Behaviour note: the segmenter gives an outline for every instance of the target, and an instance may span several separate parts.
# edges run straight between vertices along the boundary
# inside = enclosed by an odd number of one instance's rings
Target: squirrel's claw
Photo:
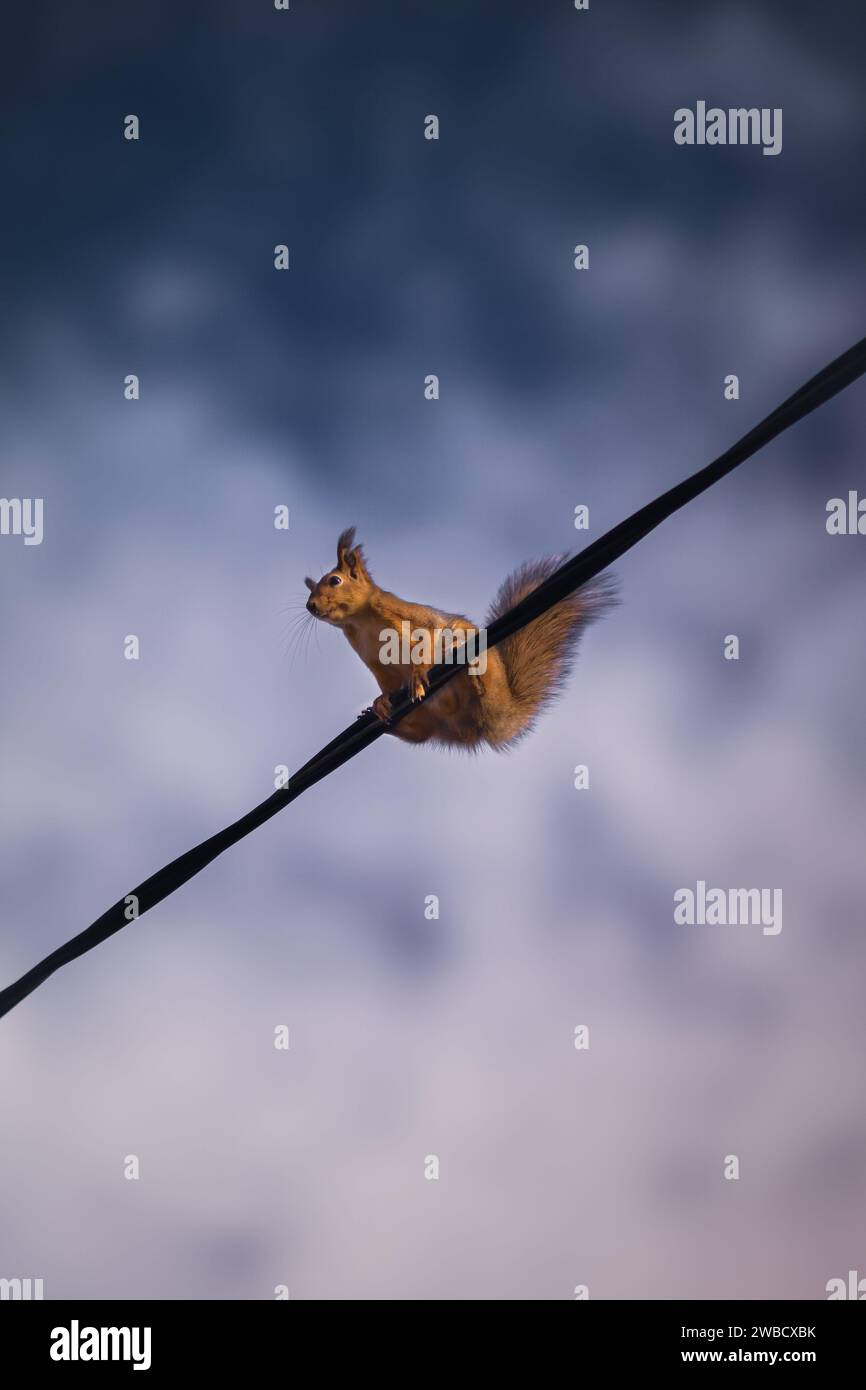
[[[383,722],[387,724],[390,720],[391,714],[390,697],[385,694],[380,694],[374,701],[371,707],[372,712]]]
[[[422,673],[415,673],[411,678],[408,684],[410,697],[413,703],[423,700],[428,691],[429,685],[427,678]]]

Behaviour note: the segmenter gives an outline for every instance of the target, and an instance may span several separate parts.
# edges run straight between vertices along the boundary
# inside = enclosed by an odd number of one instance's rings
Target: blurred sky
[[[356,523],[378,580],[407,597],[480,617],[505,573],[532,556],[575,547],[711,459],[863,332],[866,69],[862,5],[627,3],[350,3],[64,4],[35,0],[6,21],[0,67],[3,216],[0,494],[45,498],[44,544],[0,537],[2,985],[11,981],[151,872],[270,794],[275,764],[300,765],[369,702],[375,685],[338,633],[322,628],[293,658],[285,629],[305,575],[329,568],[338,531]],[[110,943],[57,975],[0,1024],[0,1277],[43,1277],[46,1297],[268,1298],[284,1283],[294,1298],[568,1298],[584,1282],[593,1298],[823,1297],[826,1280],[866,1266],[863,614],[865,540],[825,534],[826,500],[865,486],[866,396],[861,382],[664,526],[617,566],[624,604],[587,635],[569,692],[516,753],[471,760],[382,740]],[[783,151],[675,146],[672,113],[697,102],[783,108]],[[784,929],[676,927],[672,893],[701,879],[713,886],[783,888]],[[590,537],[571,524],[576,503],[591,506]],[[572,269],[574,243],[590,244],[590,271]],[[290,245],[291,271],[273,270],[273,245]],[[725,634],[740,635],[740,662],[722,660]],[[140,142],[121,136],[126,113],[141,117]],[[140,636],[141,661],[123,660],[125,634]],[[740,375],[740,401],[722,399],[726,373]],[[128,372],[141,376],[141,401],[122,398]],[[271,526],[279,502],[292,508],[288,534]],[[575,764],[590,766],[591,790],[573,790]],[[123,1180],[125,1155],[140,1156],[141,1181]],[[423,379],[440,374],[441,400],[424,401]],[[423,140],[426,114],[440,116],[441,140]],[[740,1181],[723,1180],[726,1154],[740,1156]],[[591,1027],[588,1053],[571,1044],[578,1023]],[[424,1156],[436,1153],[441,1180],[424,1181]],[[280,1023],[291,1028],[288,1054],[272,1047]]]

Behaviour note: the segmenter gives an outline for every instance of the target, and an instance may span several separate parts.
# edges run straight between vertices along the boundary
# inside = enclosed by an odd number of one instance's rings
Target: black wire
[[[719,458],[631,515],[566,563],[510,611],[492,623],[486,633],[487,647],[495,646],[602,571],[675,512],[709,488],[777,436],[866,373],[866,337],[817,374]],[[387,727],[372,712],[362,715],[292,776],[288,784],[237,821],[172,861],[133,890],[138,918],[200,872],[219,855],[270,819],[304,792],[370,745],[406,716],[413,706],[405,687],[391,701],[392,715]],[[72,962],[129,924],[126,895],[86,928],[0,992],[0,1018],[5,1015],[63,965]],[[429,671],[429,687],[431,694],[460,672],[460,664],[442,664]]]

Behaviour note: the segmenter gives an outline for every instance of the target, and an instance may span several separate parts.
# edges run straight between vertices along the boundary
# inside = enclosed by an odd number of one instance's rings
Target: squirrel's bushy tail
[[[604,615],[617,601],[615,583],[610,576],[602,576],[589,582],[498,645],[511,697],[509,711],[502,710],[497,729],[487,730],[488,742],[503,748],[531,730],[536,717],[561,690],[572,668],[581,632],[589,623]],[[528,562],[508,577],[499,589],[487,616],[488,625],[511,609],[557,570],[568,557],[561,555]]]

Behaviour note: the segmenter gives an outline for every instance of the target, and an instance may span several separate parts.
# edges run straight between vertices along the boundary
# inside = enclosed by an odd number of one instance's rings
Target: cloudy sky
[[[11,981],[161,865],[268,796],[277,765],[299,766],[371,701],[373,680],[337,633],[323,628],[302,645],[287,631],[307,575],[330,567],[338,531],[357,524],[377,580],[409,598],[480,617],[503,577],[526,558],[576,547],[716,455],[863,332],[866,92],[859,5],[767,4],[486,4],[227,3],[72,6],[36,0],[12,22],[3,46],[0,493],[44,499],[44,543],[0,536],[1,985]],[[568,693],[516,753],[468,760],[383,739],[123,933],[56,976],[0,1024],[0,1277],[43,1277],[46,1297],[272,1298],[277,1284],[310,1299],[569,1299],[582,1283],[594,1298],[813,1297],[866,1260],[864,789],[864,539],[826,535],[826,500],[865,487],[866,394],[857,385],[647,539],[617,566],[623,605],[588,634]],[[674,110],[696,104],[783,108],[783,153],[674,145]],[[676,926],[672,895],[701,879],[714,887],[783,889],[784,928]],[[290,246],[291,271],[273,270],[275,244]],[[577,504],[590,506],[589,536],[572,528]],[[574,244],[590,246],[590,270],[573,270]],[[740,661],[722,659],[725,635],[740,636]],[[122,139],[126,114],[140,116],[140,141]],[[141,400],[123,399],[126,374],[140,376]],[[422,138],[427,114],[440,116],[439,142]],[[123,659],[126,634],[140,637],[140,661]],[[271,524],[278,504],[292,509],[288,533]],[[440,375],[440,400],[423,399],[427,374]],[[739,375],[740,400],[723,399],[726,374]],[[575,765],[589,766],[590,790],[573,789]],[[424,920],[426,895],[440,896],[440,920]]]

